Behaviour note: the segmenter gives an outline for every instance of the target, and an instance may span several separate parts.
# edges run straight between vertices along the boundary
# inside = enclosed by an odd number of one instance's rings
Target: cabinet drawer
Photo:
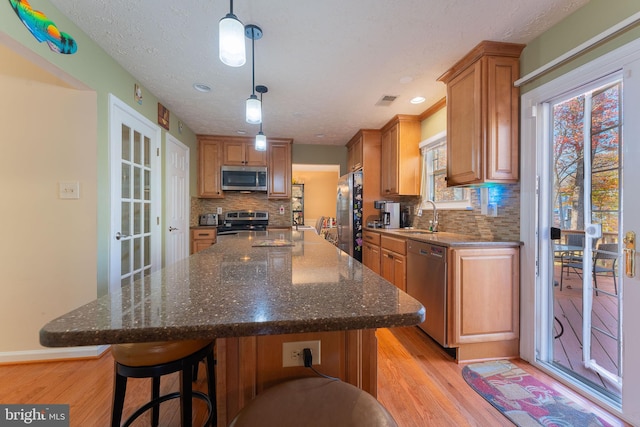
[[[380,234],[378,233],[368,231],[364,230],[366,231],[363,231],[363,240],[367,242],[376,245],[380,246]]]
[[[387,236],[384,234],[381,238],[381,247],[402,255],[406,255],[406,240],[404,239]]]
[[[195,240],[214,240],[216,239],[217,231],[216,229],[194,229],[196,230],[192,230],[192,239]]]

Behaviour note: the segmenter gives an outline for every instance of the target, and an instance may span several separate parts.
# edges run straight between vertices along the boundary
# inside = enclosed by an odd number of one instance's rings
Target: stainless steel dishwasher
[[[447,311],[446,307],[447,283],[447,247],[408,239],[407,270],[407,293],[422,303],[426,311],[425,321],[418,326],[442,346],[446,346]]]

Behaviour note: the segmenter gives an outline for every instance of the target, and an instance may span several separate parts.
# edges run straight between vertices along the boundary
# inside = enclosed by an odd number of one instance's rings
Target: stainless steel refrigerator
[[[362,211],[363,199],[363,175],[362,171],[347,174],[341,177],[338,182],[337,195],[337,201],[336,224],[338,236],[338,247],[359,261],[362,261],[362,229],[363,215]]]

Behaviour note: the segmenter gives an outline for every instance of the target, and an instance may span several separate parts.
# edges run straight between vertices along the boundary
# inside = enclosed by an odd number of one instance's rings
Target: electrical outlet
[[[417,216],[420,217],[422,216],[422,209],[418,208],[420,209],[417,209]]]
[[[221,215],[223,212],[222,207],[217,207],[217,214]]]
[[[62,181],[58,183],[59,197],[61,199],[80,199],[79,188],[79,181]]]
[[[310,348],[312,353],[313,361],[313,365],[321,365],[321,340],[315,340],[313,341],[286,342],[282,344],[282,367],[304,366],[303,351],[304,348]]]
[[[279,213],[280,215],[284,215],[285,211],[285,209],[283,205],[282,204],[279,208]]]

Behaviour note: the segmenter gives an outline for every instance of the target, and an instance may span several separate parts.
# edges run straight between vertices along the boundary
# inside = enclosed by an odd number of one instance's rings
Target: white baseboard
[[[74,347],[68,348],[50,348],[39,350],[20,351],[8,352],[0,352],[0,364],[12,363],[46,361],[52,361],[60,359],[70,359],[81,358],[100,357],[110,346],[108,345],[103,345],[99,346]]]

